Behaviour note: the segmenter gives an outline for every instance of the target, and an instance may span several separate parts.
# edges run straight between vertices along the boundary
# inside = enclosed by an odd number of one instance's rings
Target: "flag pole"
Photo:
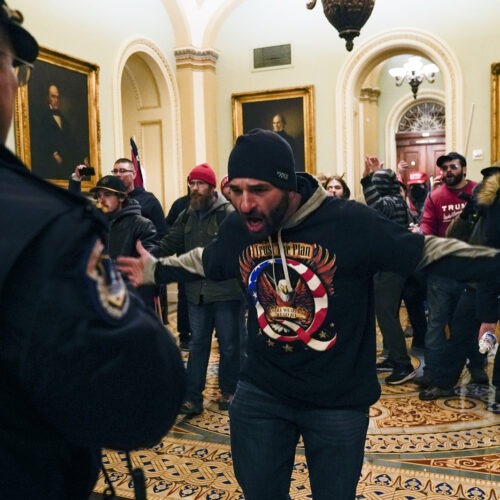
[[[134,181],[134,186],[144,187],[144,178],[140,162],[140,159],[138,149],[133,136],[130,138],[131,154],[131,158],[134,168],[136,175]]]

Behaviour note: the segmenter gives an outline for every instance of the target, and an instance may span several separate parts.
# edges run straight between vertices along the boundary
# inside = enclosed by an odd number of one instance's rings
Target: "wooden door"
[[[397,161],[405,160],[409,164],[409,168],[403,178],[405,182],[409,171],[424,171],[429,177],[434,176],[439,172],[436,166],[436,160],[440,155],[445,154],[445,139],[444,130],[439,132],[419,133],[401,133],[396,135],[397,155]]]

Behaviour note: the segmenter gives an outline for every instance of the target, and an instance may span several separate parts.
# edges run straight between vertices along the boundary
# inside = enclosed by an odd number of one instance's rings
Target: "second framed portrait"
[[[99,125],[98,110],[98,66],[45,48],[41,49],[28,85],[19,88],[16,98],[15,122],[16,152],[26,165],[36,174],[61,186],[66,186],[70,175],[78,164],[86,164],[95,168],[97,178],[100,173]],[[84,189],[95,182],[95,178],[84,183]]]
[[[315,174],[314,97],[314,86],[303,86],[245,93],[232,94],[233,124],[233,140],[235,141],[238,136],[249,131],[254,128],[260,128],[273,130],[284,138],[290,145],[294,153],[297,171],[304,171]]]

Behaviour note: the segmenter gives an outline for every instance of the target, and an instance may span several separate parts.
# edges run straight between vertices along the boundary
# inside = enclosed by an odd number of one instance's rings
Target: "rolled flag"
[[[134,186],[144,187],[144,179],[141,166],[140,164],[140,160],[137,146],[133,138],[131,136],[130,140],[131,150],[131,159],[133,163],[136,174],[134,181]]]

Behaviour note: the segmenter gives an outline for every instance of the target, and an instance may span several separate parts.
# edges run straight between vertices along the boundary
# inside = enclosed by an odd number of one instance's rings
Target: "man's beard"
[[[190,199],[190,205],[193,210],[198,211],[205,211],[209,209],[211,205],[212,194],[207,195],[195,194],[192,193]]]
[[[464,173],[460,171],[456,176],[448,177],[446,174],[443,178],[443,182],[448,186],[451,187],[455,186],[461,182],[462,181],[464,177]]]
[[[249,229],[248,233],[256,240],[260,240],[269,236],[278,230],[282,225],[290,205],[288,193],[284,193],[278,205],[266,216],[255,211],[244,214],[238,214],[245,220],[254,217],[262,218],[263,224],[262,229],[257,232],[251,231]]]

